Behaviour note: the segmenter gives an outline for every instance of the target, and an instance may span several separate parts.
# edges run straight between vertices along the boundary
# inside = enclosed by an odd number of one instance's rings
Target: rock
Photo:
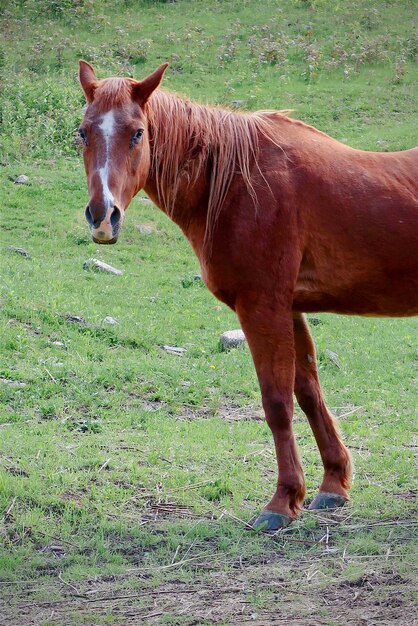
[[[119,321],[114,318],[110,316],[106,316],[103,320],[104,323],[112,325],[118,325],[119,323]]]
[[[52,544],[51,545],[46,547],[46,550],[49,551],[54,552],[52,553],[57,554],[62,555],[66,550],[63,546]]]
[[[6,385],[8,385],[12,387],[25,387],[26,385],[26,383],[19,381],[2,378],[0,378],[0,382],[1,382]]]
[[[88,326],[86,320],[82,317],[74,315],[68,314],[70,315],[62,315],[61,317],[67,321],[71,323],[77,323],[84,326]]]
[[[136,228],[141,234],[149,235],[155,233],[156,231],[155,227],[154,227],[150,225],[142,224],[138,224],[137,223]]]
[[[66,344],[62,341],[57,340],[55,341],[50,341],[51,345],[55,345],[59,347],[66,347]],[[81,317],[80,319],[82,319]]]
[[[29,180],[29,178],[25,175],[20,175],[15,179],[14,184],[28,184]]]
[[[27,258],[30,258],[30,253],[23,248],[19,247],[12,246],[8,246],[8,250],[19,254]]]
[[[138,196],[138,200],[144,202],[152,202],[152,201],[149,197],[143,196]]]
[[[246,343],[246,339],[244,334],[242,330],[238,329],[239,330],[233,330],[224,332],[220,337],[220,341],[221,349],[224,351],[237,347]]]
[[[338,354],[328,349],[325,349],[324,352],[332,363],[338,368],[341,369],[341,365]]]
[[[87,260],[83,264],[83,268],[89,271],[104,272],[111,273],[117,275],[122,275],[124,270],[120,270],[113,267],[112,266],[97,259],[92,258]]]
[[[247,101],[245,100],[232,100],[230,104],[231,107],[236,108],[242,108],[246,106],[247,105]]]
[[[193,277],[195,281],[202,281],[202,276],[199,274],[195,274],[197,275],[193,275],[195,276]]]
[[[171,354],[175,354],[179,356],[183,356],[184,353],[186,353],[186,349],[184,348],[166,345],[163,345],[162,348],[167,352]]]

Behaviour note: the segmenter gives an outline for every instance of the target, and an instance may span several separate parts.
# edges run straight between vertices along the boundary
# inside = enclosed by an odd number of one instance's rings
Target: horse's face
[[[150,167],[150,150],[146,112],[146,104],[153,91],[157,88],[162,78],[166,65],[160,67],[146,79],[138,82],[131,79],[110,78],[99,82],[91,66],[84,61],[80,61],[80,80],[88,105],[79,133],[84,147],[83,154],[90,199],[85,212],[94,242],[102,244],[111,244],[117,241],[126,208],[135,194],[145,185]]]

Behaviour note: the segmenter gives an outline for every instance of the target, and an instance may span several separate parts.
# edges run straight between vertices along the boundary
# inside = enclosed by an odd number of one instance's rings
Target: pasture
[[[131,203],[119,244],[103,248],[92,243],[83,214],[87,197],[84,170],[74,137],[84,100],[77,82],[77,61],[81,56],[94,64],[100,78],[115,73],[141,78],[165,60],[171,62],[163,86],[201,101],[243,108],[294,108],[294,115],[353,146],[370,150],[401,150],[417,144],[415,3],[308,0],[254,2],[250,1],[94,2],[89,0],[0,2],[3,36],[0,45],[1,338],[0,493],[0,625],[144,624],[233,626],[237,624],[306,626],[413,623],[416,541],[417,319],[368,319],[330,315],[309,315],[318,353],[322,386],[354,458],[355,474],[350,503],[336,513],[303,512],[296,523],[272,536],[248,531],[245,524],[271,496],[276,473],[271,434],[262,417],[258,384],[247,347],[221,352],[219,334],[238,326],[234,314],[212,297],[198,278],[198,263],[179,230],[141,194]],[[306,477],[309,502],[321,480],[322,468],[313,436],[301,411],[296,407],[295,428]],[[95,257],[123,271],[122,276],[86,271],[82,263]],[[168,345],[186,349],[181,355],[163,350]],[[26,185],[13,183],[20,173],[29,177]],[[150,226],[150,232],[139,232],[138,224]],[[9,246],[26,249],[29,258]]]

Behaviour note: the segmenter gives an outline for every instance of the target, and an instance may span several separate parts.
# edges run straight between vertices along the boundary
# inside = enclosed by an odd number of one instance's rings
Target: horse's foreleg
[[[295,371],[295,357],[292,316],[290,312],[277,312],[270,303],[257,301],[253,306],[236,304],[236,310],[251,351],[257,373],[262,395],[262,400],[267,422],[273,434],[276,451],[279,473],[276,491],[271,500],[253,524],[253,528],[264,528],[268,530],[276,530],[289,524],[297,515],[303,503],[305,492],[304,476],[300,462],[292,427],[293,409],[293,391]]]
[[[311,504],[309,508],[313,509],[322,508],[332,508],[343,505],[348,498],[348,491],[350,487],[351,471],[351,461],[349,452],[341,440],[335,420],[325,404],[318,376],[315,349],[306,320],[302,314],[294,314],[293,326],[296,356],[295,393],[299,405],[306,415],[313,431],[320,452],[324,467],[324,476],[319,493]]]

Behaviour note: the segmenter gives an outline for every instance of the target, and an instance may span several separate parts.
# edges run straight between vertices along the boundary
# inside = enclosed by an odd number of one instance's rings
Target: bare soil
[[[256,567],[238,563],[232,571],[224,572],[209,560],[196,562],[199,572],[188,581],[172,579],[168,582],[151,586],[150,574],[142,568],[133,569],[121,577],[107,576],[73,584],[59,576],[55,582],[44,586],[33,583],[20,587],[19,596],[13,593],[12,585],[2,592],[3,600],[0,621],[1,626],[27,626],[50,625],[71,626],[75,624],[131,626],[169,624],[186,626],[251,624],[255,626],[409,626],[417,625],[414,580],[396,573],[386,562],[383,568],[373,558],[368,562],[364,574],[350,581],[337,574],[334,579],[325,578],[315,561],[307,558],[300,562],[283,562],[274,558],[269,562]],[[171,568],[172,575],[182,567],[182,563],[174,563]],[[201,575],[206,568],[208,575]]]

